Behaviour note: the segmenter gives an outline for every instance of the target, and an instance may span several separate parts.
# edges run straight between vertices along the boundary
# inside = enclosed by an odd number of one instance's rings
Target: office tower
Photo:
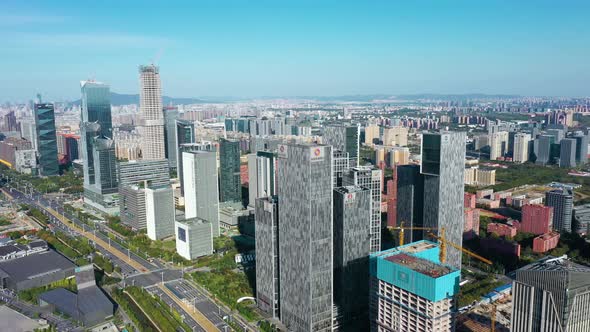
[[[175,222],[175,227],[176,249],[178,254],[182,257],[188,260],[193,260],[199,257],[210,255],[213,253],[213,238],[212,234],[213,228],[211,222],[198,218],[181,218]]]
[[[554,141],[552,141],[556,144],[559,144],[564,137],[564,130],[560,129],[548,129],[547,131],[547,135],[554,137]]]
[[[529,143],[531,139],[531,135],[524,133],[517,133],[514,138],[514,142],[513,161],[519,163],[524,163],[528,161],[529,157]]]
[[[96,193],[104,195],[116,193],[118,188],[118,181],[117,166],[115,154],[114,142],[112,139],[102,136],[93,138],[93,155],[95,179],[95,188],[98,189]]]
[[[37,139],[35,123],[34,118],[31,119],[29,118],[25,119],[21,119],[20,125],[21,129],[21,137],[31,142],[33,150],[37,150]]]
[[[256,301],[258,308],[268,314],[273,318],[279,318],[280,310],[279,306],[280,300],[280,295],[279,291],[280,287],[279,242],[279,205],[277,196],[269,196],[267,197],[259,198],[255,200],[255,222],[256,266]]]
[[[324,127],[323,138],[323,144],[332,145],[334,150],[339,150],[348,153],[350,160],[350,165],[353,166],[359,165],[359,148],[360,130],[358,126],[346,126],[343,125],[339,126],[330,126]]]
[[[565,138],[560,141],[560,145],[559,166],[562,167],[576,167],[576,140],[572,138]]]
[[[374,145],[374,141],[375,139],[379,139],[380,135],[380,131],[379,126],[375,125],[368,125],[365,129],[365,144],[370,146]]]
[[[338,150],[333,150],[333,187],[337,187],[342,186],[342,181],[344,174],[346,174],[350,168],[350,163],[351,161],[347,152],[345,152]]]
[[[501,157],[503,157],[507,153],[508,141],[509,136],[507,131],[501,131],[500,132],[496,132],[490,135],[490,160],[496,160]]]
[[[576,140],[576,163],[583,165],[583,164],[587,163],[588,159],[588,151],[589,137],[582,132],[578,131],[573,134],[572,138]]]
[[[64,156],[67,162],[71,162],[74,160],[79,159],[79,146],[78,142],[81,137],[73,134],[67,134],[61,133],[57,135],[57,141],[58,153]]]
[[[462,245],[464,190],[464,183],[465,145],[466,137],[465,132],[444,132],[440,133],[424,133],[422,137],[422,157],[421,172],[424,176],[424,213],[423,218],[424,226],[433,228],[439,236],[444,228],[446,239],[460,246]],[[451,246],[447,246],[447,253],[448,265],[461,269],[461,252]]]
[[[358,186],[367,188],[371,190],[372,201],[370,225],[368,225],[371,239],[370,244],[371,242],[370,253],[380,251],[381,247],[381,198],[382,176],[382,170],[374,169],[370,166],[358,166],[350,169],[348,173],[344,175],[342,184],[345,186]]]
[[[535,149],[536,160],[535,163],[541,165],[545,165],[551,161],[551,147],[554,142],[554,137],[549,135],[540,135],[535,141],[536,148]]]
[[[169,186],[170,180],[168,164],[166,160],[134,160],[136,161],[123,162],[119,163],[118,185],[119,201],[119,214],[122,222],[137,230],[145,229],[147,225],[146,214],[146,201],[145,188],[150,187],[155,188]]]
[[[453,297],[459,292],[460,270],[440,263],[439,258],[439,246],[435,243],[423,240],[392,249],[372,254],[370,258],[370,319],[371,331],[398,331],[411,332],[434,331],[438,332],[449,331],[454,331],[454,304]]]
[[[54,104],[44,103],[42,104],[34,104],[34,113],[36,132],[36,140],[38,156],[39,175],[45,176],[58,175],[59,173],[59,169],[57,151],[57,143],[54,112]]]
[[[81,158],[83,159],[84,191],[85,203],[104,212],[112,213],[117,210],[117,200],[115,196],[117,189],[117,173],[108,173],[102,172],[101,175],[97,175],[101,166],[109,165],[108,167],[116,166],[116,157],[109,149],[114,149],[114,144],[106,144],[108,139],[112,137],[112,125],[110,95],[110,89],[108,85],[94,81],[81,81],[81,115],[80,132]],[[98,154],[102,156],[103,160],[95,160],[96,148],[100,141],[104,143]],[[113,176],[113,178],[104,179],[100,176]]]
[[[174,228],[175,216],[175,207],[172,186],[164,186],[166,187],[150,188],[145,188],[146,204],[146,220],[147,236],[153,240],[160,240],[175,234]]]
[[[368,322],[366,315],[368,308],[368,257],[370,249],[370,236],[367,221],[371,216],[371,193],[370,189],[357,186],[346,186],[334,189],[333,196],[333,248],[334,252],[333,261],[334,268],[333,299],[337,312],[336,322],[340,331],[357,331],[366,327]]]
[[[333,256],[332,239],[332,146],[288,144],[279,146],[278,158],[277,187],[280,200],[279,216],[280,312],[281,321],[291,331],[332,331],[332,311],[333,307],[332,292]]]
[[[174,165],[175,168],[179,167],[182,163],[180,159],[180,147],[184,145],[195,143],[195,132],[194,123],[191,121],[180,120],[176,120],[175,128],[176,132],[175,148],[175,152],[176,156],[172,156],[172,158],[176,158],[176,165]]]
[[[164,121],[164,134],[165,144],[165,157],[169,161],[170,168],[177,169],[177,164],[178,148],[176,127],[177,125],[176,121],[179,119],[179,110],[175,107],[164,107],[163,111]]]
[[[424,201],[424,177],[420,172],[420,165],[403,165],[396,168],[397,176],[397,225],[402,223],[407,227],[423,227]],[[423,239],[423,232],[417,230],[404,232],[404,244]]]
[[[573,199],[573,194],[572,190],[560,189],[550,191],[546,192],[545,201],[545,205],[548,206],[553,207],[553,229],[559,232],[572,232],[572,221]]]
[[[548,257],[528,265],[516,271],[516,277],[512,285],[513,300],[510,331],[517,332],[556,331],[581,332],[590,330],[590,317],[589,313],[590,297],[588,290],[590,286],[590,268],[569,261],[566,256],[556,258]]]
[[[197,143],[196,142],[190,143],[179,144],[178,153],[178,166],[177,171],[178,177],[180,181],[181,187],[181,194],[184,195],[183,167],[182,152],[203,151],[210,151],[215,152],[216,148],[211,141],[202,141]]]
[[[236,202],[241,202],[242,200],[240,172],[240,156],[239,141],[234,140],[220,139],[220,170],[219,174],[220,184],[220,201],[223,202],[229,201]]]
[[[248,175],[248,206],[255,207],[256,202],[255,201],[258,196],[258,191],[257,168],[257,158],[256,153],[252,153],[247,155]]]
[[[185,214],[186,218],[193,218],[197,217],[211,223],[212,227],[212,233],[214,237],[219,236],[219,192],[216,153],[208,151],[193,151],[189,152],[183,152],[182,156],[183,160],[183,177],[185,200]]]
[[[520,225],[519,231],[538,235],[547,233],[551,232],[553,224],[553,208],[549,206],[527,204],[522,207],[522,219]]]
[[[158,67],[154,65],[139,66],[140,80],[140,115],[142,123],[141,129],[142,139],[142,153],[143,159],[150,160],[156,160],[165,159],[164,119],[163,114],[160,76]]]
[[[386,225],[389,227],[393,227],[397,226],[397,168],[394,166],[392,174],[392,180],[388,180],[386,185],[387,189],[387,221]]]
[[[407,146],[408,128],[404,127],[398,127],[384,128],[383,133],[383,145],[388,146]]]

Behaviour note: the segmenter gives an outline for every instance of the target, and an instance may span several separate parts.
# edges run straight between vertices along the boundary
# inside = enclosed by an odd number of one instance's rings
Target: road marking
[[[187,304],[179,299],[175,294],[161,284],[159,284],[159,288],[163,291],[178,305],[182,308],[196,321],[198,325],[202,327],[207,331],[220,331],[210,320],[197,309],[193,306]]]
[[[76,224],[72,222],[67,218],[63,216],[58,213],[53,209],[49,207],[46,207],[46,210],[68,227],[77,231],[90,240],[96,243],[106,250],[138,271],[147,272],[148,270],[143,266],[135,261],[131,259],[126,255],[120,251],[111,246],[111,247],[103,240],[99,237],[95,237],[93,233],[85,231]]]

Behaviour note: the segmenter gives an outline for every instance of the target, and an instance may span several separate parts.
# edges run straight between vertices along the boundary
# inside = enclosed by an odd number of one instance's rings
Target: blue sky
[[[165,94],[173,96],[275,96],[432,93],[495,93],[535,95],[590,96],[590,1],[511,0],[501,1],[472,0],[300,1],[148,1],[71,1],[1,0],[0,8],[0,101],[29,100],[38,91],[53,100],[71,99],[79,97],[79,80],[92,78],[109,83],[116,93],[138,93],[137,66],[158,57]]]

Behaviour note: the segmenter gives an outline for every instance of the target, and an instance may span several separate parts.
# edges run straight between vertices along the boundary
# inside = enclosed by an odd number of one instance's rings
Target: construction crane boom
[[[489,265],[491,265],[494,263],[489,260],[483,257],[464,248],[463,247],[452,242],[447,240],[444,236],[444,227],[441,232],[442,236],[438,236],[432,233],[428,234],[432,237],[438,239],[441,244],[441,251],[447,251],[442,249],[447,249],[442,246],[446,246],[446,244],[447,244],[458,250],[483,262]]]

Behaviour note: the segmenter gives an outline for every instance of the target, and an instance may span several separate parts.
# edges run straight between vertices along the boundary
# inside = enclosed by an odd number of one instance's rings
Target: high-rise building
[[[333,150],[333,158],[332,156],[333,164],[333,186],[336,187],[342,186],[342,180],[344,175],[349,171],[351,162],[348,153],[338,150]]]
[[[29,141],[32,145],[32,149],[36,151],[37,149],[37,139],[35,123],[34,118],[33,119],[29,118],[25,119],[21,119],[20,125],[21,131],[21,137]]]
[[[115,196],[117,192],[117,173],[108,172],[98,175],[100,167],[116,167],[116,160],[114,144],[106,144],[108,139],[112,139],[112,125],[110,95],[110,89],[108,85],[94,81],[81,81],[81,115],[80,132],[81,158],[83,159],[84,191],[85,203],[104,212],[112,213],[117,210],[117,200]],[[95,155],[99,142],[103,142],[98,154],[103,160],[95,160]],[[105,176],[112,176],[113,178],[102,179]]]
[[[367,188],[371,190],[372,203],[370,224],[368,225],[371,240],[370,241],[370,253],[376,252],[381,250],[381,198],[382,174],[382,170],[374,168],[370,166],[358,166],[350,169],[348,173],[343,176],[343,186],[358,186]]]
[[[179,167],[182,163],[180,159],[180,147],[184,145],[195,143],[195,129],[193,121],[180,120],[176,120],[176,124],[175,128],[176,132],[175,150],[176,155],[175,158],[177,159],[175,167]]]
[[[255,207],[256,202],[255,202],[258,197],[258,191],[257,168],[257,158],[256,153],[252,153],[247,155],[248,177],[248,207]]]
[[[365,129],[365,144],[370,146],[374,145],[374,141],[375,139],[379,139],[380,135],[380,130],[379,126],[375,125],[368,125]]]
[[[36,132],[36,138],[38,157],[39,174],[44,176],[59,175],[59,169],[57,151],[57,141],[55,124],[54,105],[48,103],[34,104],[34,113]]]
[[[255,205],[255,199],[263,197],[272,196],[276,194],[276,159],[275,154],[269,151],[258,151],[257,153],[248,155],[249,201],[249,206],[254,207]]]
[[[176,169],[178,161],[178,146],[176,128],[179,117],[179,110],[175,107],[164,107],[163,111],[164,121],[164,128],[165,150],[165,157],[168,161],[171,168]]]
[[[560,189],[550,191],[546,192],[545,201],[545,205],[548,206],[553,207],[553,229],[559,232],[572,232],[572,223],[573,201],[573,194],[572,190]]]
[[[424,227],[429,227],[439,234],[443,231],[446,239],[460,246],[462,243],[464,214],[463,210],[464,200],[464,169],[466,148],[465,144],[466,136],[464,132],[442,132],[440,133],[424,133],[422,137],[422,157],[421,172],[424,176],[424,213],[423,217]],[[460,270],[462,252],[451,246],[447,246],[447,253],[448,264]]]
[[[576,139],[570,138],[565,138],[560,141],[560,148],[559,167],[567,167],[571,168],[576,166]]]
[[[551,232],[553,224],[553,208],[549,206],[527,204],[522,207],[522,219],[520,225],[519,231],[538,235],[547,233]]]
[[[579,131],[574,133],[572,137],[576,140],[576,163],[583,165],[583,164],[587,163],[588,159],[588,151],[589,137],[582,132],[580,131]]]
[[[119,192],[119,214],[121,222],[136,230],[140,230],[145,229],[147,225],[146,214],[146,204],[145,185],[142,186],[139,184],[120,185]]]
[[[140,108],[142,143],[142,158],[148,160],[158,160],[165,159],[164,119],[162,103],[161,83],[159,72],[159,67],[153,65],[139,66],[140,80]]]
[[[454,331],[453,315],[454,307],[453,297],[459,292],[460,270],[440,263],[439,256],[440,248],[436,243],[423,240],[392,249],[372,254],[370,258],[370,321],[371,331],[413,331],[418,332],[435,331],[439,332]]]
[[[184,195],[183,167],[182,152],[203,151],[208,151],[215,152],[216,148],[211,141],[202,141],[198,142],[179,144],[178,155],[178,166],[177,171],[178,177],[180,181],[181,187],[181,194]]]
[[[368,275],[368,259],[370,248],[370,235],[367,223],[371,216],[371,203],[372,199],[370,189],[357,186],[347,186],[334,189],[333,207],[333,243],[334,255],[333,259],[334,269],[333,300],[337,310],[336,322],[340,331],[360,331],[368,325],[367,319],[369,282]]]
[[[554,138],[554,142],[555,144],[559,144],[564,137],[564,130],[555,128],[553,129],[548,129],[547,131],[547,135],[555,137]]]
[[[280,223],[279,232],[280,296],[280,315],[282,323],[291,331],[332,331],[333,321],[333,301],[332,297],[333,289],[332,198],[332,146],[288,144],[278,146],[278,195],[280,199],[279,218]]]
[[[146,201],[145,205],[146,209],[146,220],[147,236],[153,240],[160,240],[174,235],[175,209],[173,191],[171,186],[165,186],[167,187],[151,188],[146,188],[145,191]]]
[[[279,306],[280,300],[280,292],[279,237],[279,205],[277,196],[269,196],[255,199],[255,228],[256,260],[256,301],[258,308],[275,318],[279,318],[280,312]]]
[[[554,142],[555,137],[548,135],[540,135],[535,141],[535,151],[536,159],[535,163],[541,165],[545,165],[551,161],[551,147]]]
[[[193,260],[199,257],[210,255],[213,253],[213,247],[212,224],[208,221],[198,218],[180,218],[175,223],[175,227],[176,249],[178,254],[182,257],[188,260]]]
[[[339,126],[328,126],[324,127],[323,138],[323,144],[332,145],[334,150],[339,150],[348,153],[351,166],[359,165],[359,150],[360,128],[357,126],[346,126],[343,125]]]
[[[187,219],[197,217],[211,223],[212,227],[212,233],[214,237],[219,236],[219,192],[216,153],[208,151],[193,151],[191,152],[183,152],[182,156],[183,160],[183,177],[185,200],[185,215]]]
[[[498,158],[503,157],[507,153],[508,147],[508,142],[509,136],[508,132],[504,131],[499,131],[501,132],[496,132],[491,134],[489,139],[490,143],[490,160],[497,160]]]
[[[516,271],[516,276],[512,286],[512,295],[513,299],[510,331],[515,332],[558,331],[581,332],[590,330],[590,292],[590,268],[569,261],[566,256],[556,258],[547,257],[526,266]]]
[[[399,126],[397,127],[384,128],[383,133],[383,145],[388,146],[400,146],[402,147],[407,146],[408,128]]]
[[[397,225],[403,223],[405,227],[423,227],[424,200],[424,177],[420,172],[420,165],[404,165],[396,167],[397,175]],[[423,239],[423,232],[416,230],[404,232],[404,243],[409,243]]]
[[[528,161],[529,157],[529,142],[531,139],[531,135],[524,133],[517,133],[514,138],[514,142],[513,161],[519,163],[524,163]]]
[[[219,148],[220,158],[220,169],[219,173],[220,185],[220,202],[241,202],[242,200],[240,172],[240,152],[239,141],[233,140],[221,139]]]
[[[410,152],[409,148],[405,147],[394,147],[390,149],[389,150],[389,154],[388,163],[387,161],[388,166],[392,168],[396,165],[405,165],[409,164],[410,156]]]

